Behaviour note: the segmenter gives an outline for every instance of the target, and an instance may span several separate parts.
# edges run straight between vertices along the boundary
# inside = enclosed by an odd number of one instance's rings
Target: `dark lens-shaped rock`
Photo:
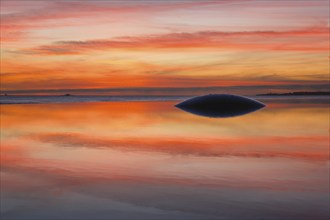
[[[175,106],[183,110],[197,115],[211,117],[217,117],[221,118],[228,117],[232,117],[246,114],[257,110],[266,106],[263,103],[246,97],[234,95],[224,94],[210,94],[208,95],[195,97],[184,101],[176,105]]]

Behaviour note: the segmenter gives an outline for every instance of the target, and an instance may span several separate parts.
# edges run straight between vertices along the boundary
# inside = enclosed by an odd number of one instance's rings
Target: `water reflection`
[[[108,103],[22,105],[1,106],[1,217],[7,219],[187,219],[328,219],[328,137],[328,112],[327,105],[269,104],[267,109],[243,117],[220,120],[195,116],[173,108],[174,102],[114,102]]]

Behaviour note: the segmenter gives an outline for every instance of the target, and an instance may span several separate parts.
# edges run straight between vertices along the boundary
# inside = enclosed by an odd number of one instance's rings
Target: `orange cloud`
[[[233,87],[240,86],[243,91],[246,86],[253,90],[253,86],[262,88],[266,86],[283,86],[287,88],[291,85],[292,87],[315,84],[312,88],[324,85],[324,80],[314,80],[307,83],[303,80],[288,79],[284,77],[270,74],[248,75],[235,74],[222,76],[214,76],[207,74],[207,71],[219,71],[223,68],[221,64],[212,64],[196,65],[192,64],[186,65],[175,65],[157,64],[134,61],[126,61],[109,63],[105,63],[77,61],[56,61],[58,62],[31,60],[28,59],[24,61],[16,62],[11,59],[2,59],[1,88],[4,91],[17,90],[42,90],[85,89],[85,94],[90,89],[104,89],[104,91],[119,88],[129,88],[139,90],[158,87],[162,90],[166,90],[166,88],[190,88],[199,90],[205,87],[215,90],[220,88],[209,88],[212,87]],[[235,65],[231,68],[237,68]],[[238,87],[232,89],[240,89]],[[189,94],[188,90],[185,94]],[[160,96],[162,91],[159,91]],[[189,73],[189,75],[184,74]]]

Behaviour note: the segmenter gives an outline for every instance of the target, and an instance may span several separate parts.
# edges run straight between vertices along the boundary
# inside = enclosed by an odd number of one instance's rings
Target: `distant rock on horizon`
[[[256,100],[241,96],[226,94],[210,94],[208,95],[200,96],[189,99],[175,105],[177,107],[183,110],[197,115],[209,117],[222,118],[238,116],[253,112],[266,106],[262,103]]]
[[[305,91],[301,91],[299,92],[280,93],[269,93],[261,94],[257,94],[257,96],[296,96],[313,95],[317,96],[322,95],[330,95],[330,91],[315,91],[311,92]]]

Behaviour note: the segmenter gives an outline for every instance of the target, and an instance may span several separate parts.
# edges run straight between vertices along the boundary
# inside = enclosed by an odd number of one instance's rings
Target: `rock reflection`
[[[234,95],[226,94],[210,94],[208,95],[195,97],[184,101],[176,105],[175,106],[185,111],[198,115],[202,116],[218,118],[222,118],[238,116],[253,112],[262,108],[265,107],[265,104],[255,100],[246,97]]]

